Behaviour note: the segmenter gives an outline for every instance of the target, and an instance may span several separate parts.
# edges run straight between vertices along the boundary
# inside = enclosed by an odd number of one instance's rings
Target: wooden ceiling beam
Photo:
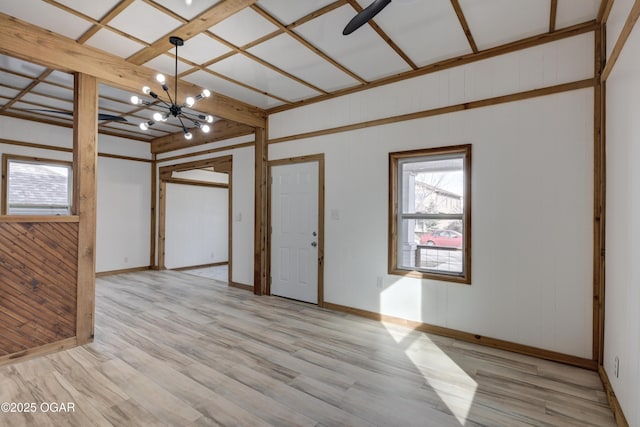
[[[549,31],[550,32],[551,32],[555,31],[556,27],[557,14],[557,10],[558,0],[551,0],[550,7]]]
[[[467,21],[463,11],[460,5],[458,0],[451,0],[452,6],[458,18],[460,24],[471,48],[473,53],[476,54],[480,51],[479,50],[474,39]]]
[[[186,140],[182,131],[177,133],[154,139],[151,143],[151,153],[156,154],[163,153],[179,149],[196,146],[227,139],[251,134],[255,132],[254,128],[249,126],[226,120],[218,120],[211,125],[211,130],[208,134],[200,131],[194,131],[193,136],[191,140]]]
[[[407,54],[391,39],[373,19],[368,20],[368,25],[390,46],[411,68],[415,70],[419,68]],[[348,0],[348,3],[354,8],[357,13],[360,13],[363,9],[360,5],[356,0]]]
[[[600,6],[598,14],[596,20],[600,23],[605,24],[607,21],[613,5],[614,1],[615,0],[602,0]]]
[[[4,36],[0,38],[0,53],[62,71],[71,72],[78,72],[93,76],[114,87],[139,93],[142,87],[154,81],[155,71],[143,66],[132,64],[121,58],[91,47],[78,44],[73,40],[53,33],[0,12],[0,23]],[[255,127],[264,128],[266,121],[264,111],[258,108],[219,94],[213,94],[213,96],[200,100],[198,104],[199,110],[215,116]],[[187,82],[179,81],[178,86],[179,93],[194,95],[200,93],[202,88]]]
[[[139,65],[143,64],[160,55],[172,49],[173,45],[169,41],[169,36],[176,36],[181,38],[187,40],[205,31],[220,22],[245,8],[250,6],[257,2],[257,0],[225,0],[210,8],[188,22],[159,39],[148,48],[142,50],[128,58],[127,61],[133,64]]]

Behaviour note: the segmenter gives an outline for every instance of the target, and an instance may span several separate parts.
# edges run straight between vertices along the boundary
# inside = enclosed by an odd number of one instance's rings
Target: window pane
[[[463,222],[459,220],[436,220],[404,219],[401,224],[401,235],[404,239],[399,239],[399,246],[398,251],[400,268],[425,271],[448,272],[458,274],[463,273],[463,250],[464,246],[463,229]]]
[[[454,214],[461,214],[463,210],[464,179],[463,174],[463,160],[460,156],[456,158],[426,159],[412,159],[401,164],[402,172],[402,192],[403,196],[402,213]]]
[[[8,214],[13,215],[70,215],[70,188],[71,168],[66,165],[9,161],[8,168],[8,187],[7,191],[8,203]]]

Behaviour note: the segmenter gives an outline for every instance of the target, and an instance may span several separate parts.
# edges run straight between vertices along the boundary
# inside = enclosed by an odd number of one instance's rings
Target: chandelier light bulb
[[[139,126],[141,130],[145,131],[148,130],[148,126],[146,122],[141,122]]]
[[[184,138],[187,140],[191,140],[192,138],[192,134],[191,132],[187,132],[184,134]]]
[[[150,87],[146,86],[145,85],[142,89],[142,90],[145,95],[149,95],[151,91]]]
[[[134,95],[132,96],[131,96],[130,100],[132,104],[137,105],[141,104],[141,101],[139,97],[135,95]]]
[[[209,125],[204,124],[204,125],[201,126],[201,128],[202,132],[207,133],[211,130],[210,129]]]
[[[157,82],[161,84],[164,84],[166,80],[164,75],[162,74],[157,74],[156,77]]]
[[[208,123],[212,123],[213,121],[213,117],[212,115],[208,115],[206,116],[206,120]]]
[[[204,89],[202,92],[202,96],[204,97],[208,97],[212,94],[211,93],[208,89]]]
[[[192,107],[194,105],[195,101],[196,100],[192,97],[190,96],[186,98],[185,103],[188,107]]]
[[[162,121],[163,119],[163,115],[159,112],[155,112],[153,115],[153,119],[156,121]]]

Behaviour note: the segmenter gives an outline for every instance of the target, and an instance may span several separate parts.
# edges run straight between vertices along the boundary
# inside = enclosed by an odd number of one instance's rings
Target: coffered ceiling
[[[175,51],[168,39],[171,34],[185,39],[185,45],[179,48],[178,77],[182,82],[209,89],[216,96],[231,97],[238,106],[255,107],[266,114],[413,76],[457,58],[473,58],[520,41],[591,26],[607,2],[600,0],[394,0],[372,21],[348,36],[341,35],[345,24],[372,0],[111,0],[22,0],[0,2],[0,17],[15,17],[25,29],[38,27],[65,37],[79,45],[99,49],[134,66],[144,66],[167,75],[169,86],[173,90]],[[73,108],[73,74],[47,68],[35,56],[29,61],[11,56],[0,46],[0,114],[70,125]],[[108,120],[100,122],[100,132],[148,141],[181,131],[171,120],[155,125],[146,133],[138,128],[139,123],[149,119],[150,111],[130,104],[131,90],[124,90],[111,82],[102,82],[100,86],[100,113],[123,117],[127,122]],[[3,34],[5,47],[16,34]],[[149,80],[153,90],[161,92],[159,85]],[[196,93],[179,93],[181,97]],[[204,111],[219,116],[216,111]]]

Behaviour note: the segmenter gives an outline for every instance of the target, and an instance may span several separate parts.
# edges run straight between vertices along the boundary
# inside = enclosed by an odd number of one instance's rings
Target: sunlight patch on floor
[[[389,334],[400,347],[404,348],[404,352],[424,378],[428,384],[435,392],[456,418],[464,427],[473,404],[478,383],[470,376],[435,343],[431,340],[427,334],[405,327],[390,323],[382,322]]]

